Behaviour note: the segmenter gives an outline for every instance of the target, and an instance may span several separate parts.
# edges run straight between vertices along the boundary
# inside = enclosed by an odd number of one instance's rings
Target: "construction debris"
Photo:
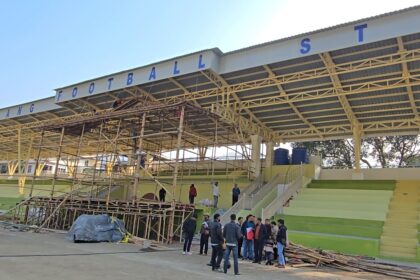
[[[285,251],[288,262],[293,267],[300,267],[308,265],[316,267],[324,266],[356,273],[362,271],[370,272],[404,279],[420,279],[420,269],[406,266],[395,265],[376,261],[374,258],[362,256],[354,256],[322,250],[323,249],[312,249],[290,242],[289,246],[287,246]]]
[[[128,238],[127,243],[129,243],[142,246],[142,249],[152,249],[157,251],[161,251],[163,250],[165,251],[170,250],[169,248],[161,245],[161,243],[147,239],[142,238],[131,235]]]

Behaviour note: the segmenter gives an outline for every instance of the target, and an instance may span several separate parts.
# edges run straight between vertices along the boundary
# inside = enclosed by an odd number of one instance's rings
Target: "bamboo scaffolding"
[[[184,176],[191,175],[191,164],[195,164],[195,170],[202,170],[197,167],[203,163],[210,166],[212,176],[220,171],[227,176],[231,165],[234,171],[236,166],[228,161],[228,156],[225,164],[215,165],[221,160],[216,158],[216,147],[226,145],[226,152],[236,150],[235,157],[244,158],[244,154],[229,146],[231,136],[235,134],[235,128],[230,124],[224,123],[217,115],[188,103],[183,102],[175,104],[144,105],[120,110],[106,110],[98,113],[65,119],[37,127],[39,142],[35,170],[40,166],[41,154],[45,159],[54,151],[56,160],[53,176],[33,174],[30,197],[13,209],[14,218],[28,225],[63,230],[68,230],[77,218],[83,214],[95,215],[106,214],[122,219],[128,231],[138,237],[153,238],[160,242],[169,243],[182,237],[182,223],[194,212],[194,207],[177,202],[175,196],[175,188],[182,184]],[[167,193],[172,193],[173,201],[165,203],[137,198],[137,191],[146,179],[142,177],[150,177],[159,187],[167,189]],[[142,166],[140,157],[144,154],[158,159],[157,174],[162,173],[162,166],[169,166],[172,177],[172,189],[168,189],[159,179],[150,172],[150,166]],[[53,179],[50,197],[37,197],[33,196],[37,179]],[[112,194],[115,188],[128,188],[133,184],[135,194],[133,199],[115,200]],[[58,180],[70,183],[70,191],[55,190]],[[200,122],[214,123],[215,127],[211,131],[200,132]],[[176,151],[176,157],[170,162],[163,157],[164,152]],[[185,153],[195,154],[196,159],[186,160]],[[211,157],[206,157],[204,151],[213,146]],[[130,158],[131,154],[135,160],[127,164],[121,158]],[[72,172],[59,173],[66,168],[72,168]],[[195,152],[194,147],[201,147],[202,152]],[[59,163],[63,159],[68,159],[66,164]]]

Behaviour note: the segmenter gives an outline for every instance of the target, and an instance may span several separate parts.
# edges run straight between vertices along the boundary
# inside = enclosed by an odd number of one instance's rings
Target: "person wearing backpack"
[[[207,255],[208,251],[208,244],[210,232],[209,223],[209,215],[207,214],[204,215],[204,220],[201,227],[200,232],[200,253],[198,254],[202,255],[204,252],[204,255]]]
[[[197,195],[197,191],[194,185],[195,184],[191,184],[190,186],[189,193],[189,202],[190,204],[194,204],[194,200]]]
[[[285,223],[283,219],[278,219],[279,224],[279,228],[276,239],[277,243],[278,255],[278,263],[277,267],[281,268],[285,268],[285,263],[284,248],[286,247],[287,243],[287,228],[284,223]]]
[[[242,224],[241,230],[243,237],[243,251],[242,255],[244,260],[246,259],[253,260],[254,258],[254,241],[255,229],[255,225],[253,221],[253,215],[249,215],[246,217],[246,221]]]

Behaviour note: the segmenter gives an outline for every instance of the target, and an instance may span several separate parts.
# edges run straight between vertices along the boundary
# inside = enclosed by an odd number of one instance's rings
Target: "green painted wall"
[[[268,181],[276,175],[280,173],[282,174],[286,174],[290,168],[297,165],[273,165],[272,167],[268,167],[264,168],[262,173],[265,181]],[[303,165],[304,172],[304,176],[308,178],[314,178],[315,176],[315,165],[313,164],[305,164],[307,165]]]
[[[393,191],[396,185],[396,181],[392,180],[313,180],[308,186],[308,188],[327,189],[353,189],[374,190],[388,190]]]
[[[19,188],[17,184],[0,184],[0,197],[25,197],[29,195],[31,184],[27,182],[24,190],[24,194],[22,196],[19,192]],[[51,185],[34,185],[33,195],[36,196],[41,196],[50,195],[51,189],[52,189]],[[62,185],[57,185],[56,184],[55,189],[58,195],[62,194],[70,190],[70,187],[68,185],[64,185],[60,184]]]

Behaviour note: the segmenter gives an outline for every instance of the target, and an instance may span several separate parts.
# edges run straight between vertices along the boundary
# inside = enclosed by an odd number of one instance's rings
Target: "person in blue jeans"
[[[287,228],[283,219],[278,219],[279,224],[279,228],[276,239],[277,243],[278,255],[278,263],[277,267],[284,268],[285,268],[285,263],[284,248],[286,247],[287,241]]]
[[[231,220],[230,223],[226,224],[224,227],[223,232],[223,236],[226,242],[226,248],[224,256],[224,273],[227,273],[227,270],[229,266],[229,261],[230,253],[233,252],[234,266],[234,271],[235,275],[239,275],[238,260],[238,240],[240,239],[241,235],[241,230],[239,226],[235,221],[236,221],[236,216],[237,215],[233,214],[230,216]]]
[[[253,221],[254,216],[253,215],[249,215],[246,217],[246,221],[242,224],[241,230],[243,237],[243,251],[242,253],[243,259],[247,259],[252,260],[254,259],[254,243],[255,225]]]

